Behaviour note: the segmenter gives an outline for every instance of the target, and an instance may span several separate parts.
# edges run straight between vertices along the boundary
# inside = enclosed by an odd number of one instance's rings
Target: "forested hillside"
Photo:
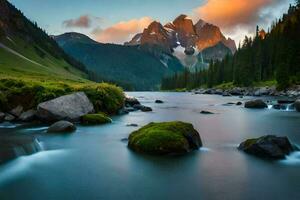
[[[162,89],[189,88],[193,88],[205,86],[211,87],[226,83],[231,83],[237,86],[251,86],[259,82],[272,81],[277,84],[278,89],[282,90],[292,85],[300,84],[300,1],[298,0],[295,6],[290,6],[288,13],[284,14],[281,19],[275,21],[267,33],[260,31],[258,27],[255,37],[246,37],[236,53],[233,55],[227,55],[223,61],[211,62],[208,70],[200,71],[193,73],[186,71],[181,74],[174,75],[176,76],[164,78],[162,82]]]

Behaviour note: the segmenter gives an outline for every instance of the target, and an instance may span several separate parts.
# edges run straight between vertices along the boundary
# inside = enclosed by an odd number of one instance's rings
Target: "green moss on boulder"
[[[160,155],[171,154],[183,154],[198,149],[202,146],[202,142],[199,134],[194,128],[192,124],[176,121],[173,122],[151,123],[132,133],[129,137],[129,142],[128,144],[129,148],[135,151],[143,153]]]
[[[112,121],[109,117],[104,114],[100,113],[101,114],[89,114],[82,116],[81,120],[82,124],[89,125],[93,125],[102,124],[111,123]]]

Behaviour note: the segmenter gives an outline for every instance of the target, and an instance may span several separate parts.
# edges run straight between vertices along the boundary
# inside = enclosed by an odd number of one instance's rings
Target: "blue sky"
[[[142,31],[149,22],[153,20],[157,20],[163,23],[171,21],[180,14],[184,13],[192,17],[194,21],[198,18],[204,18],[221,27],[226,36],[232,36],[236,41],[241,39],[245,34],[249,34],[253,30],[255,30],[255,25],[258,24],[265,28],[276,17],[281,16],[282,12],[287,9],[288,4],[294,0],[79,0],[8,0],[12,3],[24,13],[29,18],[37,23],[50,34],[60,34],[65,32],[74,31],[80,32],[88,35],[101,42],[121,43],[125,41],[137,32]],[[224,16],[217,14],[221,12],[214,10],[217,5],[226,5],[243,3],[248,1],[250,6],[241,6],[232,11],[237,15],[233,15],[230,23],[220,21]],[[72,20],[76,21],[81,16],[86,16],[93,22],[87,27],[67,26],[63,25],[66,20]],[[243,15],[244,18],[236,19],[238,15]]]

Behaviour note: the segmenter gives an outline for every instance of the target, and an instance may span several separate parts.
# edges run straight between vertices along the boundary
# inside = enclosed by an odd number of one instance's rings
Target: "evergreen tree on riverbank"
[[[208,70],[192,73],[186,72],[183,74],[177,74],[173,77],[164,78],[162,82],[162,89],[166,90],[178,88],[178,86],[182,86],[179,88],[194,88],[204,86],[212,87],[220,84],[232,82],[234,84],[240,86],[250,86],[257,82],[276,80],[278,84],[278,89],[284,89],[293,84],[300,84],[300,19],[300,1],[296,0],[296,6],[290,6],[288,13],[284,14],[282,18],[274,22],[271,27],[271,30],[266,33],[262,30],[260,32],[258,27],[254,38],[249,37],[245,37],[243,43],[235,54],[226,56],[222,61],[211,62]]]

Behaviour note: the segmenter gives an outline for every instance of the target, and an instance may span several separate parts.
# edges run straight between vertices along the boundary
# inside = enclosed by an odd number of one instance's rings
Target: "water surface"
[[[300,156],[298,152],[288,156],[286,160],[273,162],[262,160],[239,151],[235,148],[242,141],[248,138],[271,134],[282,136],[287,135],[295,144],[300,144],[300,113],[288,111],[267,110],[248,110],[240,106],[224,106],[223,103],[245,101],[250,98],[225,97],[205,95],[194,95],[190,93],[149,93],[129,93],[129,95],[137,97],[142,103],[153,108],[153,112],[149,113],[135,112],[128,115],[113,117],[114,123],[108,125],[87,127],[79,126],[74,134],[62,136],[45,134],[46,127],[11,128],[5,129],[0,126],[0,134],[4,132],[33,134],[37,136],[44,150],[31,156],[21,157],[4,165],[0,166],[0,199],[8,200],[21,199],[42,200],[107,199],[152,199],[227,199],[231,200],[248,199],[286,199],[295,200],[300,199]],[[166,157],[159,157],[136,154],[128,149],[126,142],[120,141],[140,127],[127,127],[126,124],[136,123],[141,126],[153,121],[157,122],[179,120],[192,123],[199,132],[205,147],[186,156]],[[208,110],[217,114],[211,115],[201,115],[200,110]],[[154,104],[155,99],[163,100],[165,104]]]

